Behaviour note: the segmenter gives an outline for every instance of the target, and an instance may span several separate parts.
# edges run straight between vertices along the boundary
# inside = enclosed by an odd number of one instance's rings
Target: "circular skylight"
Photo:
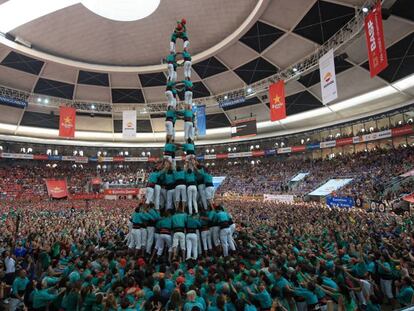
[[[82,0],[81,3],[87,8],[96,14],[108,19],[119,21],[134,21],[145,18],[153,13],[157,9],[159,5],[161,0]]]

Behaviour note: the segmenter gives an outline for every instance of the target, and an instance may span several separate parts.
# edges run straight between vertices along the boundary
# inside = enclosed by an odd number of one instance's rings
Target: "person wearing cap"
[[[221,205],[218,212],[217,213],[217,221],[220,227],[220,239],[223,250],[223,257],[227,257],[229,253],[229,248],[231,251],[235,251],[235,247],[232,236],[230,228],[229,229],[230,223],[230,219],[231,219],[228,213],[224,211],[224,207]]]
[[[186,248],[187,252],[186,259],[187,260],[193,259],[196,260],[198,256],[198,240],[197,231],[201,226],[201,225],[200,221],[190,214],[188,217],[187,215],[186,228]]]
[[[175,82],[177,78],[177,74],[176,70],[178,65],[177,64],[176,55],[177,54],[172,51],[165,59],[168,65],[168,81],[172,81]]]
[[[174,170],[175,186],[175,206],[177,206],[181,203],[185,210],[186,207],[187,197],[187,190],[185,178],[185,171],[181,168],[182,167],[178,165],[177,164],[175,172]]]
[[[185,304],[184,305],[183,311],[191,311],[195,310],[204,311],[205,309],[203,305],[200,302],[196,301],[197,295],[195,290],[191,290],[187,292],[187,300]]]
[[[186,248],[185,241],[185,231],[187,218],[187,214],[183,212],[183,206],[180,204],[177,209],[177,213],[173,215],[171,219],[172,223],[173,237],[173,242],[172,244],[174,260],[177,256],[177,250],[179,246],[181,250],[182,259],[184,260],[185,258],[185,252]]]
[[[183,40],[183,46],[184,50],[188,49],[190,43],[187,35],[186,22],[187,24],[186,19],[182,18],[181,21],[177,21],[176,26],[171,36],[170,43],[170,52],[176,52],[176,42],[177,38],[179,38]]]

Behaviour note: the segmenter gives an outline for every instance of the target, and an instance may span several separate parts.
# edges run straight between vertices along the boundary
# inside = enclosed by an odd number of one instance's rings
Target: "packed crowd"
[[[411,304],[414,292],[411,281],[414,253],[413,219],[407,215],[403,217],[390,214],[375,214],[360,210],[343,210],[329,209],[319,204],[294,203],[288,204],[254,201],[227,200],[220,202],[232,216],[237,227],[234,239],[236,250],[225,257],[221,255],[220,244],[216,249],[185,262],[163,256],[155,260],[148,256],[138,256],[129,252],[127,247],[129,236],[128,219],[134,215],[135,201],[120,201],[108,203],[97,201],[87,208],[72,209],[63,201],[36,206],[23,205],[12,208],[4,203],[0,209],[8,214],[2,218],[0,250],[2,258],[0,265],[1,278],[0,295],[4,308],[26,307],[30,310],[315,310],[377,310],[394,308]]]

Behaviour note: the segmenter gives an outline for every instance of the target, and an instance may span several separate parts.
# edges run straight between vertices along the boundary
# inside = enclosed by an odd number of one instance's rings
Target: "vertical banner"
[[[49,197],[60,199],[68,196],[67,185],[66,180],[59,180],[47,179],[45,180]]]
[[[329,51],[319,59],[319,63],[321,86],[322,100],[324,105],[325,105],[334,100],[338,97],[337,90],[335,69],[333,48]]]
[[[388,62],[387,57],[384,36],[381,9],[381,1],[378,1],[377,5],[373,8],[371,12],[365,17],[365,30],[369,62],[370,73],[371,77],[374,77],[388,66]]]
[[[73,138],[75,134],[76,109],[71,107],[62,107],[64,106],[60,107],[59,126],[59,136],[62,137],[68,137]]]
[[[276,82],[269,86],[269,90],[270,112],[270,119],[272,122],[284,119],[286,118],[286,114],[285,91],[285,84],[283,80]]]
[[[123,129],[122,133],[123,138],[135,138],[136,136],[136,131],[137,115],[135,110],[131,110],[127,111],[123,111]]]
[[[197,124],[198,136],[202,137],[206,135],[206,114],[205,110],[206,106],[204,105],[198,105],[197,108],[197,114],[196,112],[197,118]]]

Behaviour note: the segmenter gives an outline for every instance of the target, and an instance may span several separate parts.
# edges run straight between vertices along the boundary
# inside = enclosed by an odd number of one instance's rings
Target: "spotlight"
[[[49,101],[46,97],[46,99],[44,99],[44,103],[47,104],[49,103]]]
[[[224,99],[227,100],[228,98],[227,94],[226,96],[225,94]]]
[[[297,72],[299,70],[295,67],[291,70],[293,70],[293,72]]]
[[[363,7],[362,10],[364,13],[368,13],[369,9],[367,7]]]
[[[92,108],[94,110],[96,108],[94,104],[92,104],[91,106],[91,110]]]
[[[249,94],[253,92],[251,91],[253,91],[251,87],[250,86],[247,90],[248,95]]]
[[[37,102],[41,103],[39,102],[41,102],[41,98],[37,98]]]

